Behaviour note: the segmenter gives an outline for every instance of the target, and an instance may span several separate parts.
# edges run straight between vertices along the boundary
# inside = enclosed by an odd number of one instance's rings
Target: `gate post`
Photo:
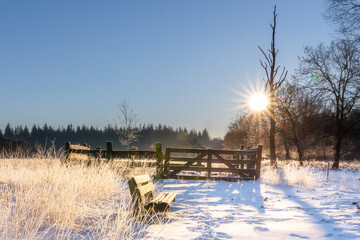
[[[212,151],[210,150],[208,150],[207,166],[207,177],[208,179],[211,178],[211,173],[212,157]]]
[[[162,151],[162,144],[163,143],[159,142],[155,144],[155,150],[157,161],[156,168],[156,172],[157,178],[162,178],[164,174],[164,157]]]
[[[262,153],[262,145],[258,145],[257,152],[256,166],[255,173],[256,177],[255,178],[256,181],[259,177],[260,178],[261,171],[261,167]]]

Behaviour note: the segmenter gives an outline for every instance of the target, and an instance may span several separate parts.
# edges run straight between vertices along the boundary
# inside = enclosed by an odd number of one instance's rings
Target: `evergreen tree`
[[[8,123],[5,128],[4,135],[5,138],[9,139],[13,139],[14,137],[14,132],[10,125],[10,123]]]

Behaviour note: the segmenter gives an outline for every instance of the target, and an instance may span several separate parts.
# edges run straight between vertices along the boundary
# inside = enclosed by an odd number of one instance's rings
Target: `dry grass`
[[[281,184],[285,184],[290,186],[299,185],[304,187],[308,189],[312,189],[316,187],[320,179],[323,183],[323,176],[322,172],[317,170],[318,169],[310,165],[308,166],[300,167],[296,164],[290,164],[282,165],[280,163],[278,169],[272,169],[269,167],[264,167],[261,178],[261,181],[265,183],[273,184],[277,185]]]
[[[130,176],[141,174],[154,174],[154,168],[142,167],[130,168],[123,164],[101,164],[97,166],[85,167],[80,165],[64,166],[60,164],[60,159],[56,158],[6,159],[0,159],[0,239],[136,239],[143,235],[146,225],[133,219],[131,215],[130,198],[126,178]]]

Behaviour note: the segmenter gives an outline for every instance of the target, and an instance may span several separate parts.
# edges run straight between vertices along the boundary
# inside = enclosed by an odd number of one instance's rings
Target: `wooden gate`
[[[164,166],[164,177],[167,178],[196,179],[203,179],[242,180],[257,180],[260,176],[262,152],[262,145],[259,145],[258,148],[249,148],[236,151],[226,150],[198,149],[166,148]]]

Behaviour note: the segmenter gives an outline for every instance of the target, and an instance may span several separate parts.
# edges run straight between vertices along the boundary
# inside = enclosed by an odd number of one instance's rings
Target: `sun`
[[[252,95],[251,95],[248,103],[251,110],[256,111],[262,111],[266,109],[268,105],[269,102],[267,97],[262,93],[256,93]]]

